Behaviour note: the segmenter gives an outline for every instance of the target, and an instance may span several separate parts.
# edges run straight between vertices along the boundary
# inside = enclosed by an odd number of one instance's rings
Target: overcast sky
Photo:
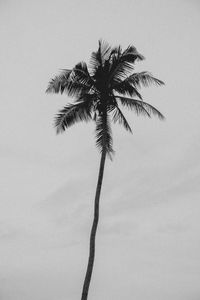
[[[126,114],[133,129],[133,136],[114,124],[113,130],[115,155],[113,162],[107,160],[101,200],[100,220],[97,239],[97,251],[89,298],[96,300],[133,300],[198,300],[200,296],[200,220],[199,183],[200,167],[199,163],[200,143],[199,135],[200,119],[199,83],[200,73],[199,62],[200,44],[199,39],[200,17],[200,2],[196,0],[100,0],[57,0],[29,1],[0,0],[0,36],[1,40],[0,55],[0,99],[1,103],[0,118],[0,257],[0,300],[79,300],[87,262],[89,235],[92,219],[94,197],[100,156],[95,146],[94,124],[79,124],[57,137],[53,126],[54,114],[70,100],[65,96],[44,94],[48,81],[63,68],[71,68],[81,60],[88,62],[91,52],[98,48],[98,39],[103,38],[114,46],[120,44],[125,47],[132,43],[147,59],[136,66],[138,71],[147,70],[166,83],[165,87],[142,89],[144,100],[157,107],[166,117],[166,122],[141,118],[131,113]]]

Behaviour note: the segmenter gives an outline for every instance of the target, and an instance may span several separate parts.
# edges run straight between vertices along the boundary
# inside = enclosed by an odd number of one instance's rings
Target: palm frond
[[[95,84],[92,78],[91,77],[87,67],[87,64],[84,62],[79,62],[72,70],[71,74],[68,81],[64,87],[63,91],[64,91],[70,96],[76,96],[76,97],[81,94],[88,93],[92,91],[94,92],[95,90]]]
[[[108,115],[106,115],[106,119],[102,114],[97,116],[96,119],[96,144],[100,151],[102,152],[105,146],[106,150],[106,152],[110,157],[111,159],[113,152],[114,154],[113,145],[112,134],[111,129],[110,122],[108,118]]]
[[[89,102],[83,102],[84,101],[74,104],[70,104],[64,107],[57,115],[55,119],[55,125],[57,133],[62,133],[66,129],[74,124],[79,121],[86,121],[86,122],[92,119],[91,114],[91,106]]]
[[[120,46],[118,52],[115,51],[112,57],[111,62],[110,75],[109,79],[111,82],[111,80],[116,83],[121,81],[122,79],[128,75],[128,73],[134,69],[133,64],[134,64],[136,60],[143,60],[144,58],[137,50],[135,47],[130,45],[122,52]]]
[[[129,81],[125,79],[125,80],[122,81],[115,85],[114,83],[113,88],[113,90],[117,92],[122,95],[127,95],[131,97],[135,97],[136,96],[140,99],[142,100],[142,96],[141,95],[138,91],[137,88],[132,85]]]
[[[94,82],[88,70],[87,64],[84,62],[79,62],[74,68],[72,74],[73,81],[79,82],[90,87],[92,87],[94,86]]]
[[[81,93],[86,93],[93,89],[94,90],[95,89],[94,84],[94,82],[91,77],[87,68],[87,66],[85,62],[80,62],[71,70],[62,70],[61,74],[50,81],[49,85],[46,92],[49,93],[59,93],[60,91],[61,95],[64,92],[73,97],[78,95]]]
[[[108,58],[110,54],[111,49],[110,45],[106,42],[102,40],[99,40],[99,46],[97,51],[93,52],[92,52],[90,61],[90,65],[93,72],[94,74],[99,67],[101,67],[102,68],[105,62]]]
[[[130,126],[127,121],[122,112],[118,106],[115,106],[114,110],[113,111],[113,121],[116,122],[114,123],[119,122],[119,124],[122,124],[126,130],[132,133],[132,130]]]
[[[141,86],[147,87],[151,85],[152,84],[160,86],[160,85],[164,85],[164,82],[152,76],[152,74],[148,72],[144,71],[144,72],[135,73],[126,78],[122,83],[128,83],[134,86],[135,87],[141,88]]]
[[[124,51],[122,55],[122,60],[126,60],[128,62],[133,64],[136,60],[143,60],[145,59],[143,55],[140,54],[134,46],[130,45],[124,50]]]
[[[119,58],[122,52],[122,49],[120,45],[115,47],[114,47],[110,50],[110,54],[108,59],[110,62],[111,63],[112,63],[112,59],[115,58],[119,57],[117,58]]]
[[[62,94],[63,88],[66,84],[66,83],[69,79],[70,75],[72,71],[73,70],[66,70],[68,69],[64,70],[63,71],[60,75],[56,76],[52,79],[50,81],[46,90],[46,93],[57,93],[61,92]]]
[[[116,96],[120,101],[121,104],[126,107],[135,111],[137,115],[142,115],[150,117],[153,115],[157,117],[161,120],[164,120],[164,117],[156,108],[149,104],[143,101],[138,100],[130,98],[118,96]]]

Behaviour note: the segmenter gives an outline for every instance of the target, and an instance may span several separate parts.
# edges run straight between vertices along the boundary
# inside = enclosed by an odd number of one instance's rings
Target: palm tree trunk
[[[96,190],[95,200],[94,207],[94,214],[93,223],[90,236],[90,241],[89,256],[86,274],[83,287],[81,300],[87,300],[88,296],[88,292],[92,274],[94,261],[95,255],[95,240],[97,228],[99,217],[99,202],[103,177],[105,161],[106,157],[106,150],[105,147],[102,151],[100,165],[98,179]]]

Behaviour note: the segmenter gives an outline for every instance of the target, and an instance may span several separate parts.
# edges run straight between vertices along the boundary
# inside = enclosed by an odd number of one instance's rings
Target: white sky
[[[68,1],[60,0],[28,1],[0,0],[0,80],[1,84],[0,95],[1,106],[0,129],[0,196],[0,258],[0,300],[50,300],[79,299],[87,262],[89,235],[92,219],[93,202],[99,163],[99,154],[95,147],[94,124],[80,124],[58,137],[52,125],[55,113],[69,100],[66,96],[46,95],[45,90],[50,79],[62,68],[70,68],[82,60],[88,61],[91,52],[97,49],[99,37],[114,45],[120,44],[125,47],[132,43],[147,59],[139,64],[137,70],[148,70],[166,83],[166,87],[143,89],[144,99],[158,108],[167,117],[165,122],[140,118],[128,112],[127,117],[133,128],[132,136],[116,125],[113,129],[115,154],[113,162],[107,161],[101,201],[101,211],[97,242],[97,252],[89,299],[181,300],[198,300],[200,296],[200,248],[199,233],[200,229],[199,214],[200,209],[199,196],[199,154],[200,146],[199,131],[200,119],[199,82],[200,74],[199,63],[200,44],[199,39],[200,1],[134,0]]]

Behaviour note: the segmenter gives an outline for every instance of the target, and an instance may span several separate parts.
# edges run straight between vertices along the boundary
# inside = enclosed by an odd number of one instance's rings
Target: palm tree
[[[94,204],[94,217],[90,237],[89,258],[83,287],[81,300],[87,300],[95,256],[95,240],[99,216],[99,202],[106,157],[112,158],[113,154],[113,144],[110,124],[111,120],[124,126],[127,131],[132,132],[131,128],[122,112],[121,107],[127,108],[132,110],[138,115],[143,115],[149,117],[153,115],[162,120],[164,117],[155,107],[143,101],[142,97],[138,90],[143,86],[148,87],[150,84],[161,85],[165,84],[162,81],[154,77],[148,72],[133,73],[135,61],[142,61],[144,58],[137,50],[134,46],[129,46],[123,51],[120,46],[113,48],[105,42],[100,39],[98,50],[92,53],[89,68],[85,62],[80,62],[72,69],[63,69],[61,73],[50,81],[46,93],[64,93],[75,98],[74,103],[66,105],[57,115],[55,119],[55,125],[57,133],[61,133],[74,124],[80,121],[94,121],[96,126],[96,144],[100,151],[101,155],[100,165]]]

